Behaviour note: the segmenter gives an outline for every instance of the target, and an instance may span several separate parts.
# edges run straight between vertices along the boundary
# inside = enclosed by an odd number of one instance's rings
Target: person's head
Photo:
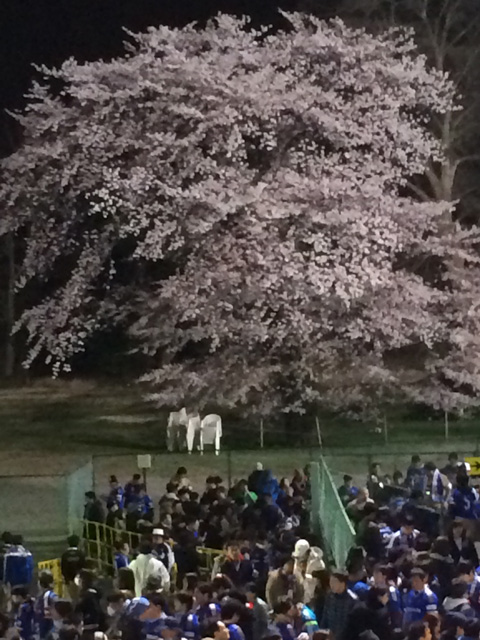
[[[68,546],[72,548],[76,548],[79,546],[80,542],[80,538],[76,535],[72,535],[67,538],[67,542]]]
[[[147,540],[142,540],[139,546],[139,554],[144,555],[150,555],[152,552],[153,548],[151,543]]]
[[[370,473],[377,476],[380,474],[381,470],[381,466],[379,462],[373,462],[371,465],[370,469]]]
[[[369,492],[368,488],[364,487],[363,487],[359,489],[357,499],[360,502],[366,502],[369,498]]]
[[[96,500],[96,495],[93,491],[89,491],[85,493],[85,497],[86,501],[87,504],[91,504],[95,502]]]
[[[424,588],[427,580],[427,576],[424,570],[419,568],[414,568],[411,572],[411,585],[413,590],[418,591],[422,591]]]
[[[331,591],[335,594],[339,595],[345,592],[347,588],[348,577],[348,573],[346,571],[342,571],[336,570],[331,574],[329,583]]]
[[[16,535],[12,535],[11,540],[12,545],[15,546],[22,546],[24,542],[23,536],[18,534],[14,534]]]
[[[411,459],[411,465],[416,468],[421,468],[422,463],[421,462],[421,457],[417,454],[415,455],[413,455]]]
[[[184,467],[182,466],[177,469],[176,476],[179,480],[186,478],[187,474],[187,469]]]
[[[458,488],[467,488],[469,485],[469,478],[467,475],[463,474],[459,473],[461,474],[457,474],[456,479],[456,483]]]
[[[463,538],[466,532],[463,522],[459,520],[454,520],[456,521],[453,521],[451,529],[452,533],[452,537],[455,539]]]
[[[455,452],[451,452],[448,457],[448,462],[453,465],[456,465],[458,462],[458,458],[459,460],[458,454]]]
[[[190,593],[184,592],[179,592],[174,595],[173,602],[173,606],[176,613],[187,613],[193,609],[193,597]]]
[[[153,575],[147,578],[143,592],[143,594],[149,599],[150,595],[159,593],[162,589],[163,585],[162,577]]]
[[[393,481],[394,485],[401,485],[403,482],[403,475],[401,471],[397,470],[393,472]]]
[[[282,573],[286,574],[287,575],[292,575],[294,571],[295,561],[291,556],[287,556],[283,558],[283,559],[281,567]]]
[[[467,622],[466,618],[462,613],[456,612],[448,612],[443,618],[441,625],[441,629],[442,633],[449,632],[451,633],[454,639],[464,635],[464,630]]]
[[[200,627],[200,632],[201,638],[210,638],[213,640],[229,640],[230,636],[229,630],[225,624],[225,623],[219,620],[211,619],[207,619]]]
[[[411,516],[407,516],[403,518],[401,528],[402,528],[402,532],[407,535],[411,535],[413,533],[414,529],[414,521],[412,517]]]
[[[69,619],[74,613],[72,602],[65,600],[56,600],[53,605],[52,610],[52,618],[55,620],[60,621]]]
[[[188,516],[186,519],[186,525],[188,529],[194,532],[197,532],[199,528],[199,521],[197,517],[192,515],[193,516]]]
[[[179,623],[175,617],[168,616],[163,620],[161,632],[161,637],[165,640],[176,640],[179,636],[181,632]]]
[[[188,488],[186,487],[182,487],[178,492],[178,497],[181,502],[188,502],[190,499],[190,492]]]
[[[368,590],[367,595],[367,605],[371,607],[386,606],[389,600],[389,596],[390,594],[388,586],[373,586]]]
[[[233,599],[229,599],[221,606],[221,616],[222,620],[226,623],[233,623],[235,624],[239,622],[245,609],[244,605],[240,601]]]
[[[280,600],[274,605],[273,610],[274,617],[277,622],[280,622],[290,618],[294,617],[294,611],[295,607],[291,599],[287,599],[285,600]]]
[[[107,614],[112,617],[120,613],[123,609],[126,600],[126,596],[123,592],[118,590],[111,593],[107,596]]]
[[[467,618],[464,629],[464,633],[467,638],[480,638],[480,619],[475,618],[471,619]]]
[[[115,548],[117,552],[128,556],[130,552],[129,544],[125,541],[120,540],[115,543]]]
[[[466,597],[468,592],[468,586],[466,582],[460,578],[456,578],[451,582],[450,593],[450,597],[457,599],[461,599]]]
[[[163,528],[154,528],[153,531],[153,543],[154,545],[158,545],[163,543],[165,539],[165,532]]]
[[[213,597],[213,592],[212,585],[208,583],[201,583],[196,586],[194,593],[194,598],[197,605],[202,606],[208,604],[212,601]]]
[[[232,541],[227,544],[226,548],[227,554],[230,559],[234,561],[239,561],[241,558],[241,551],[239,543],[236,541]]]
[[[11,591],[11,598],[12,602],[16,605],[23,604],[21,603],[26,602],[29,597],[28,589],[24,586],[14,586]]]
[[[467,584],[471,584],[475,578],[475,572],[473,564],[470,562],[465,560],[461,560],[457,566],[457,577],[462,580]]]
[[[345,474],[343,477],[343,483],[346,488],[351,488],[353,483],[353,478],[351,475]]]
[[[255,602],[256,599],[258,595],[258,588],[256,584],[257,583],[252,582],[248,583],[245,587],[245,593],[247,600],[247,602],[251,603]]]
[[[166,603],[165,599],[162,594],[156,593],[148,595],[149,605],[147,608],[140,616],[140,620],[155,620],[160,618],[164,612],[166,608]]]
[[[117,478],[115,475],[111,475],[113,476],[110,476],[109,485],[110,483],[110,488],[113,490],[118,488],[119,487],[119,483]]]
[[[407,640],[432,640],[432,637],[429,625],[423,621],[415,622],[409,628],[407,636]]]
[[[40,588],[45,589],[51,589],[54,583],[54,579],[52,574],[50,570],[45,570],[40,572],[38,579],[38,581]]]
[[[374,585],[380,587],[388,585],[389,575],[389,569],[388,565],[383,564],[379,564],[374,567],[373,574]]]
[[[135,592],[135,578],[132,569],[127,567],[123,567],[118,570],[117,579],[117,589],[130,592]]]
[[[132,480],[132,484],[137,485],[141,483],[141,475],[137,473],[133,475]]]
[[[436,471],[437,467],[435,463],[431,461],[428,461],[424,466],[425,470],[427,471],[430,478],[432,478],[435,471]]]
[[[88,569],[82,569],[76,577],[75,582],[79,588],[83,591],[93,588],[94,583],[96,578],[95,574],[92,570]]]

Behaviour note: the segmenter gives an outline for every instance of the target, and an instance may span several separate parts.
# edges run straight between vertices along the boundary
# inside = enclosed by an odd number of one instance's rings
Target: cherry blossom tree
[[[442,146],[428,130],[429,120],[455,110],[454,91],[446,75],[428,66],[406,33],[392,30],[377,36],[346,27],[340,20],[328,23],[291,14],[286,32],[254,31],[245,21],[221,15],[205,28],[155,29],[132,37],[125,58],[81,65],[70,59],[59,70],[44,70],[45,81],[33,87],[28,108],[19,118],[26,134],[23,148],[3,162],[1,231],[25,237],[26,248],[18,286],[42,286],[42,300],[24,313],[18,325],[27,330],[31,344],[27,364],[44,357],[56,373],[69,369],[71,357],[85,348],[92,333],[116,323],[126,327],[151,364],[143,379],[160,405],[215,404],[268,414],[278,410],[302,412],[312,406],[355,406],[369,389],[383,401],[415,396],[435,378],[440,390],[427,400],[434,404],[439,392],[475,401],[479,387],[479,274],[475,234],[452,223],[449,203],[418,200],[406,187],[432,161],[442,161]]]

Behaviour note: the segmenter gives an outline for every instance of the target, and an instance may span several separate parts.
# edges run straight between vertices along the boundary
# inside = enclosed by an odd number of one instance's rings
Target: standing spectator
[[[384,481],[381,475],[381,465],[377,462],[372,463],[370,468],[370,472],[368,476],[366,485],[370,495],[373,500],[376,501],[380,499],[384,488]]]
[[[345,631],[343,637],[344,640],[359,640],[363,632],[367,631],[371,631],[377,636],[379,640],[391,640],[393,629],[390,622],[388,610],[389,592],[388,588],[384,587],[373,587],[368,593],[365,603],[358,603],[349,613]]]
[[[190,516],[185,519],[185,527],[179,532],[174,553],[178,569],[178,575],[179,581],[183,580],[184,576],[189,573],[197,573],[198,567],[198,556],[197,552],[199,521],[194,516]]]
[[[119,569],[128,567],[130,563],[130,559],[129,555],[130,551],[128,543],[123,541],[117,541],[115,545],[116,550],[115,554],[114,563],[115,570],[118,571]]]
[[[470,603],[468,597],[468,588],[466,583],[460,578],[457,578],[452,581],[450,589],[450,595],[445,598],[442,604],[442,608],[445,614],[452,613],[460,613],[469,618],[475,617],[475,612]]]
[[[35,640],[36,630],[35,612],[33,599],[29,595],[27,587],[23,586],[17,586],[12,589],[11,595],[12,601],[15,608],[15,613],[14,624],[19,633],[21,640]]]
[[[420,491],[424,493],[426,489],[427,481],[426,471],[425,470],[423,464],[419,455],[413,455],[411,459],[411,463],[407,470],[405,485],[412,491]]]
[[[400,628],[402,624],[403,612],[403,606],[400,592],[392,578],[393,569],[386,565],[378,565],[374,567],[373,575],[374,587],[387,588],[389,593],[389,597],[387,607],[391,622],[392,628]]]
[[[194,596],[195,594],[195,601],[197,605],[195,612],[198,618],[200,624],[202,624],[206,621],[220,617],[220,605],[214,602],[212,585],[208,583],[200,583],[195,589]]]
[[[258,596],[258,589],[255,583],[250,583],[245,587],[245,591],[247,599],[247,606],[251,609],[253,616],[253,628],[252,630],[253,636],[252,640],[263,640],[267,633],[268,627],[268,605]]]
[[[303,588],[294,572],[294,559],[291,557],[285,557],[280,568],[270,573],[266,587],[266,599],[268,604],[272,608],[280,601],[288,598],[300,603],[303,599]]]
[[[151,543],[144,542],[140,545],[138,557],[130,563],[129,568],[133,571],[135,579],[135,592],[137,597],[141,596],[143,591],[147,584],[148,579],[152,577],[160,578],[162,582],[162,589],[167,593],[170,583],[170,577],[164,565],[161,561],[154,557]]]
[[[74,581],[76,576],[86,565],[86,558],[84,552],[79,549],[80,539],[78,536],[72,535],[67,540],[68,547],[61,557],[61,572],[65,583],[69,592],[70,597],[74,600],[77,594],[77,588]]]
[[[107,596],[107,614],[108,618],[107,623],[107,637],[115,640],[122,637],[122,620],[125,608],[126,598],[122,591],[115,591]]]
[[[334,571],[330,578],[330,592],[326,597],[322,619],[320,624],[320,628],[329,630],[333,640],[344,640],[344,632],[346,627],[348,616],[355,605],[359,602],[357,596],[347,589],[348,573],[341,571]]]
[[[273,616],[274,628],[272,632],[275,631],[282,640],[295,640],[296,636],[295,630],[292,624],[291,612],[294,604],[289,600],[285,600],[277,603],[273,609]],[[271,633],[270,636],[274,634]]]
[[[84,520],[91,522],[98,523],[105,523],[105,515],[103,506],[101,502],[93,491],[85,492],[86,501],[84,515]]]
[[[173,600],[175,615],[175,617],[182,632],[182,637],[188,640],[199,640],[199,621],[197,616],[193,609],[193,596],[190,594],[185,592],[175,593]]]
[[[52,573],[49,571],[42,571],[39,576],[39,583],[40,591],[35,603],[35,614],[38,627],[38,633],[40,640],[45,640],[53,630],[52,607],[59,596],[54,592],[53,587],[54,582]]]
[[[222,605],[221,612],[221,617],[229,632],[230,640],[245,640],[244,634],[238,623],[240,622],[244,611],[244,606],[240,601],[233,599],[229,599]]]
[[[420,621],[424,619],[427,613],[436,613],[438,609],[438,598],[429,587],[427,583],[427,577],[424,571],[420,568],[416,568],[411,571],[411,588],[405,599],[404,616],[404,627],[408,629],[411,623]]]
[[[432,462],[428,462],[425,466],[428,480],[427,485],[427,493],[429,493],[431,500],[435,505],[443,505],[447,503],[451,487],[447,477],[441,473],[436,464]]]
[[[411,625],[411,627],[409,628],[406,640],[432,640],[432,636],[428,622],[419,621]]]
[[[120,485],[116,476],[112,475],[110,478],[110,490],[109,495],[107,499],[107,507],[109,507],[113,504],[117,504],[118,507],[121,511],[124,507],[124,489]]]
[[[408,515],[403,517],[401,528],[392,535],[388,547],[391,549],[400,547],[404,549],[414,549],[415,541],[421,533],[414,527],[414,518]]]
[[[19,534],[11,537],[12,542],[5,554],[4,561],[4,583],[10,586],[28,585],[32,582],[34,565],[32,553],[26,549],[23,544],[23,538]]]
[[[338,489],[338,494],[341,500],[343,505],[345,506],[355,498],[358,494],[358,488],[353,485],[353,477],[347,474],[343,476],[343,483]]]
[[[455,563],[459,563],[462,560],[471,561],[475,568],[480,564],[477,552],[474,544],[468,536],[463,522],[459,521],[453,521],[448,537],[450,544],[450,554]]]
[[[79,590],[79,595],[75,610],[82,617],[85,640],[94,640],[95,632],[101,631],[105,631],[105,618],[100,601],[101,597],[95,586],[95,574],[92,570],[82,569],[77,579]]]
[[[141,478],[140,474],[134,474],[131,480],[125,485],[124,492],[124,507],[126,508],[130,502],[133,496],[138,493],[138,489],[141,484]]]
[[[177,491],[183,488],[191,489],[191,483],[188,477],[188,473],[186,468],[182,466],[178,468],[176,474],[171,478],[170,482],[177,487]]]
[[[219,620],[209,619],[201,626],[201,638],[213,640],[229,640],[230,636],[229,631],[226,626],[223,622]]]
[[[175,559],[173,551],[169,543],[165,539],[165,531],[161,528],[155,528],[153,531],[153,551],[157,558],[162,561],[170,574],[175,563]]]
[[[155,593],[148,596],[149,604],[147,609],[140,615],[140,619],[143,623],[143,638],[162,638],[162,631],[165,627],[166,615],[166,601],[163,595]]]
[[[277,528],[284,518],[284,515],[279,506],[275,503],[273,495],[270,493],[265,493],[262,497],[263,501],[262,516],[263,526],[267,532],[273,532]]]
[[[479,496],[476,490],[469,486],[469,476],[459,474],[456,478],[456,487],[453,491],[451,496],[450,515],[453,519],[473,520],[477,519],[478,505]]]
[[[237,542],[230,542],[227,546],[227,558],[221,566],[221,573],[228,577],[236,587],[241,587],[251,581],[253,576],[253,568],[250,560],[245,559],[241,553],[240,547]]]
[[[119,507],[117,502],[111,502],[107,508],[106,525],[113,529],[125,529],[125,523],[124,514],[123,510]]]

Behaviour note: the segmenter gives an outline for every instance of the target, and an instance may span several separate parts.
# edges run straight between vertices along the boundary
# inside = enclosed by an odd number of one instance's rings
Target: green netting
[[[319,462],[311,463],[311,479],[312,501],[311,507],[312,521],[312,528],[317,535],[321,535],[323,543],[330,558],[337,568],[344,568],[348,553],[355,541],[355,532],[339,497],[331,474],[322,456]]]

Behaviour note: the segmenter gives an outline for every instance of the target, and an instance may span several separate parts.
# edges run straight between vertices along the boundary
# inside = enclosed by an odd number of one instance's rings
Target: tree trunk
[[[15,365],[15,341],[12,333],[15,321],[15,242],[13,232],[9,232],[6,237],[7,279],[6,310],[5,309],[6,321],[5,360],[4,367],[4,376],[8,378],[13,376]]]

